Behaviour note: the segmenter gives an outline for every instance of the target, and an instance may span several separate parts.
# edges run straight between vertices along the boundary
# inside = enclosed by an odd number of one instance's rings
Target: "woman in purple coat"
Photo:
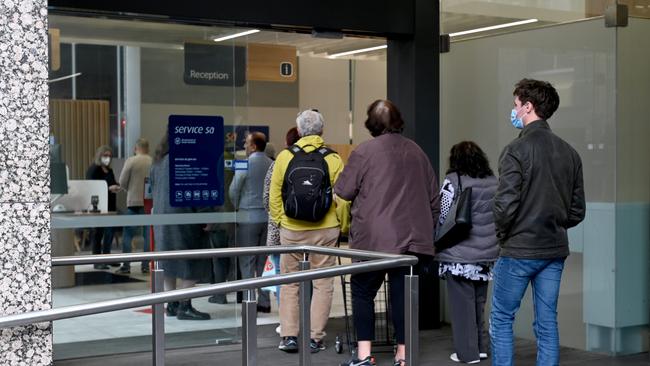
[[[433,254],[433,229],[438,219],[439,209],[439,195],[437,178],[427,156],[417,144],[401,134],[404,123],[397,107],[388,100],[377,100],[368,107],[365,125],[374,138],[359,145],[352,153],[334,188],[335,193],[344,200],[352,201],[351,212],[352,220],[349,237],[350,248],[396,254],[411,254],[420,257],[419,263],[429,263]],[[357,336],[358,346],[357,358],[341,365],[369,366],[373,364],[371,353],[371,343],[374,338],[374,299],[387,273],[389,278],[392,316],[398,344],[394,366],[405,366],[404,325],[404,277],[409,269],[404,267],[383,271],[351,275],[353,321]]]

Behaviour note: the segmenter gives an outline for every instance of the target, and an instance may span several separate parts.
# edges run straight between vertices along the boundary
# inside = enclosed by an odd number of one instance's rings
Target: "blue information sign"
[[[196,116],[170,115],[168,127],[169,147],[170,204],[175,207],[213,206],[224,205],[224,164],[223,160],[224,148],[224,121],[222,116]]]

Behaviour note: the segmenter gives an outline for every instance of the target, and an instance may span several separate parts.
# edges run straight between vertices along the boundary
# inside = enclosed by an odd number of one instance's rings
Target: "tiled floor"
[[[137,353],[150,350],[151,317],[146,308],[141,308],[54,322],[55,365],[69,366],[86,365],[118,365],[151,364],[150,352]],[[209,303],[206,298],[195,299],[193,303],[199,310],[210,313],[213,318],[209,321],[181,321],[168,317],[164,320],[168,347],[186,347],[182,349],[167,351],[167,365],[239,364],[241,358],[239,341],[241,320],[240,307],[236,305],[234,294],[229,294],[229,305],[218,305]],[[108,285],[81,286],[63,289],[55,289],[53,293],[55,307],[112,299],[148,293],[150,288],[148,276],[141,274],[137,266],[133,266],[131,276],[143,281]],[[289,365],[298,363],[297,356],[277,352],[278,337],[274,330],[278,322],[276,299],[272,299],[273,311],[269,314],[258,314],[258,325],[259,365]],[[454,365],[447,357],[452,352],[449,327],[438,330],[421,332],[421,365]],[[594,365],[598,366],[639,365],[650,365],[647,354],[620,358],[612,358],[601,355],[565,348],[562,353],[562,365]],[[344,313],[341,281],[337,277],[332,312],[332,320],[328,328],[330,344],[336,334],[345,334],[344,322],[340,318]],[[535,365],[535,347],[533,342],[519,340],[516,357],[518,365]],[[327,351],[314,356],[313,365],[337,365],[346,355],[336,355],[331,346]],[[379,365],[390,364],[390,354],[378,352]],[[77,266],[76,271],[91,271],[93,266]],[[87,358],[96,355],[112,355],[108,357]],[[203,347],[216,343],[220,346]],[[491,364],[488,360],[480,364]],[[131,352],[125,355],[113,354]]]
[[[146,308],[140,308],[56,321],[54,325],[54,344],[63,344],[124,337],[146,336],[151,335],[151,316]],[[54,289],[53,294],[54,307],[58,307],[145,294],[150,292],[150,284],[148,275],[143,275],[135,264],[130,276],[144,281],[105,285],[80,286],[68,288]],[[171,317],[166,317],[165,326],[166,333],[178,333],[194,331],[202,331],[218,329],[231,329],[241,326],[241,308],[235,302],[235,294],[229,294],[229,304],[221,305],[209,303],[206,298],[193,299],[193,306],[201,311],[210,313],[212,319],[208,321],[184,321]],[[341,317],[344,313],[340,279],[336,278],[335,283],[335,296],[331,313],[332,317]],[[272,312],[268,314],[258,314],[258,325],[278,324],[277,303],[272,295]],[[77,266],[76,271],[92,271],[92,266]]]
[[[215,365],[234,365],[241,364],[241,345],[200,347],[171,350],[166,351],[166,366]],[[445,366],[458,365],[447,358],[452,351],[450,327],[445,327],[438,330],[429,330],[420,332],[420,366]],[[644,354],[616,358],[565,348],[561,352],[561,364],[575,366],[613,366],[650,365],[648,353]],[[258,366],[298,365],[298,356],[284,353],[277,350],[278,337],[274,332],[274,325],[258,327]],[[133,353],[112,356],[60,361],[55,362],[55,366],[118,366],[151,364],[151,353]],[[535,343],[530,341],[518,340],[516,344],[516,365],[535,365]],[[342,354],[336,354],[330,342],[328,349],[312,356],[312,364],[334,366],[348,358],[347,350]],[[344,334],[344,322],[340,319],[332,319],[329,324],[330,334]],[[392,354],[388,352],[376,352],[377,365],[382,366],[392,365],[391,359]],[[483,365],[492,365],[488,359],[479,363]]]

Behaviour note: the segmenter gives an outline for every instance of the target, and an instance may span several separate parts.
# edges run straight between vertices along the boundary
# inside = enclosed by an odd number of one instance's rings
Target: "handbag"
[[[454,198],[451,206],[443,224],[437,230],[434,243],[436,250],[439,251],[452,247],[468,237],[472,224],[471,215],[472,217],[472,209],[471,198],[472,188],[470,187],[463,189],[460,175],[457,171],[459,192]]]

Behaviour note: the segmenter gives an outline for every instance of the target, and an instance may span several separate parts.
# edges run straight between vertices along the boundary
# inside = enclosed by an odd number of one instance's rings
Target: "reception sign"
[[[184,43],[184,80],[186,84],[199,85],[205,85],[239,87],[245,85],[246,79],[246,48],[241,46],[231,46],[188,43]]]

